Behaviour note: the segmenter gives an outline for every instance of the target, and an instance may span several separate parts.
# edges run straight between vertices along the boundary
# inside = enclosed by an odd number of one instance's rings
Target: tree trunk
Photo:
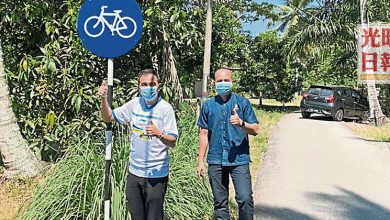
[[[183,92],[182,88],[177,72],[176,63],[171,46],[169,42],[168,36],[165,30],[165,26],[162,26],[164,43],[164,49],[163,53],[164,67],[166,71],[170,73],[168,79],[169,82],[171,82],[172,88],[176,98],[174,99],[178,102],[181,102],[183,99]]]
[[[262,92],[259,92],[259,106],[262,106],[263,105],[262,98]]]
[[[2,176],[7,179],[25,177],[32,177],[36,175],[40,172],[41,166],[34,154],[30,150],[27,143],[22,137],[14,114],[10,104],[8,86],[6,81],[4,68],[3,64],[1,42],[0,43],[0,151],[4,165],[6,169]]]
[[[211,47],[212,27],[212,11],[213,1],[211,0],[207,0],[206,24],[205,31],[205,42],[203,71],[202,92],[202,97],[208,97],[208,93],[207,86],[208,80],[210,73],[210,69],[211,51]]]
[[[370,119],[375,122],[376,125],[380,125],[384,124],[387,120],[387,117],[383,114],[378,98],[378,94],[377,94],[375,82],[368,82],[367,85],[368,95],[368,99],[370,110]],[[370,23],[366,21],[366,10],[365,8],[366,4],[366,0],[360,0],[361,20],[361,24],[363,24]]]

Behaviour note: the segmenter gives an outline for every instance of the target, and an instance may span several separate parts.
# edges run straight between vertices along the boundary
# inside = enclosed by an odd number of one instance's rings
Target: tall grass
[[[92,140],[86,141],[77,141],[68,151],[65,157],[61,160],[45,183],[37,191],[27,209],[18,219],[25,220],[68,219],[102,219],[103,213],[103,193],[104,156],[101,150],[103,145]],[[188,106],[183,106],[179,114],[179,132],[180,136],[176,147],[170,150],[171,158],[169,182],[168,191],[166,197],[165,215],[167,219],[203,219],[212,214],[212,199],[209,184],[204,180],[197,179],[196,172],[198,131],[195,122],[195,111]],[[127,128],[117,128],[114,141],[111,183],[112,189],[112,220],[130,219],[126,206],[124,193],[130,143]]]
[[[89,139],[85,142],[77,142],[69,149],[65,158],[61,160],[45,183],[37,190],[32,201],[24,214],[20,219],[99,219],[102,217],[103,180],[104,170],[104,157],[100,150],[102,146]],[[126,142],[126,138],[121,138],[119,143],[116,143],[113,153],[112,176],[111,186],[112,184],[113,219],[125,219],[126,212],[121,212],[123,208],[118,203],[124,203],[124,196],[116,192],[123,190],[124,176],[126,169],[126,154],[129,150],[129,144],[122,144]]]
[[[166,199],[166,217],[169,219],[203,219],[212,214],[213,208],[211,191],[207,179],[199,180],[196,173],[198,149],[198,130],[195,119],[195,110],[190,108],[189,106],[183,107],[182,105],[181,109],[186,109],[179,112],[178,117],[180,119],[179,124],[180,137],[177,145],[171,152],[171,157],[170,176],[168,192]]]

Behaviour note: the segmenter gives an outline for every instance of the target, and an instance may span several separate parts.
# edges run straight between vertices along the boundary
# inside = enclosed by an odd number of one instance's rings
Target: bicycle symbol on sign
[[[84,30],[88,36],[94,38],[98,37],[102,35],[104,31],[106,26],[108,27],[111,32],[111,35],[114,36],[114,32],[117,32],[120,37],[125,38],[130,38],[135,34],[137,29],[137,25],[135,21],[130,17],[121,17],[120,14],[123,10],[113,10],[113,13],[108,13],[104,11],[109,6],[102,6],[101,11],[99,16],[92,16],[87,19],[84,24]],[[108,17],[115,17],[113,23],[111,24],[106,20],[105,16]],[[130,32],[129,25],[130,23],[134,26],[133,30],[129,35],[126,31]],[[91,24],[95,24],[91,28],[87,29]]]

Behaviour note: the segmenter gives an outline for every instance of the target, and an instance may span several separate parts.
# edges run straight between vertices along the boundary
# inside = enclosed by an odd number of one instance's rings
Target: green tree
[[[308,5],[314,0],[288,0],[285,5],[277,5],[275,10],[275,14],[278,16],[277,19],[273,19],[275,24],[275,22],[280,23],[277,28],[277,30],[282,32],[285,34],[283,35],[288,35],[291,29],[293,29],[299,24],[300,20],[305,19],[305,17],[310,16],[311,12],[313,9]]]
[[[242,76],[240,81],[242,82],[241,86],[243,90],[252,93],[259,97],[260,103],[262,97],[266,97],[273,98],[284,103],[289,101],[293,98],[293,94],[298,90],[299,85],[297,79],[295,79],[296,75],[294,71],[288,68],[288,64],[286,58],[283,53],[283,43],[275,31],[271,31],[260,34],[256,37],[251,45],[250,50],[251,53],[248,60],[249,60],[245,69],[248,70]],[[291,85],[291,82],[296,82],[298,83]]]

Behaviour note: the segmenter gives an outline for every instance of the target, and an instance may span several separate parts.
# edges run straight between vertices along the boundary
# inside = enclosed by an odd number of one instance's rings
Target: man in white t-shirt
[[[163,204],[168,182],[169,159],[168,148],[175,146],[178,134],[175,116],[172,106],[158,95],[158,77],[155,71],[151,69],[147,69],[140,72],[138,78],[138,85],[141,96],[133,99],[122,106],[112,110],[111,109],[107,100],[107,95],[108,87],[104,82],[99,89],[98,94],[102,99],[101,107],[103,120],[106,122],[114,121],[119,124],[124,124],[129,123],[131,127],[131,145],[129,169],[129,173],[127,178],[126,191],[127,204],[133,220],[163,220]]]

